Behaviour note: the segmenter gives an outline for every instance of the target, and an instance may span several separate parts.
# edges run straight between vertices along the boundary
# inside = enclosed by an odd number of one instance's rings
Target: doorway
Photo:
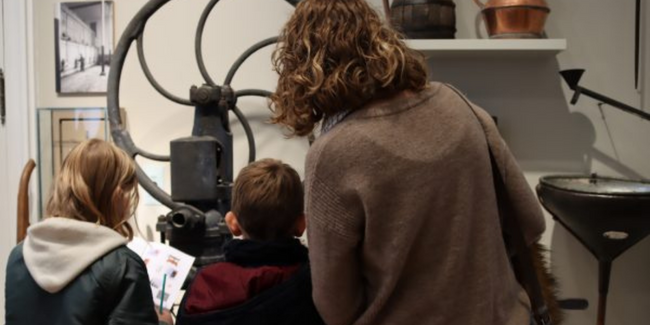
[[[31,39],[28,34],[28,23],[33,15],[26,8],[31,8],[32,0],[0,0],[0,64],[4,77],[4,93],[0,93],[0,100],[4,105],[4,109],[0,109],[0,225],[0,286],[0,318],[3,324],[5,316],[4,303],[4,292],[5,270],[8,257],[12,249],[16,244],[16,217],[18,184],[23,167],[30,157],[30,133],[29,122],[31,106],[29,84],[30,79],[28,69],[29,64],[28,45]],[[4,112],[4,122],[2,117]]]

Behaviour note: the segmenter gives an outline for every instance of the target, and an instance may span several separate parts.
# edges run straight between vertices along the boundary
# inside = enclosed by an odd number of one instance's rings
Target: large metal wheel
[[[107,108],[112,137],[115,143],[134,158],[138,156],[157,161],[170,162],[170,156],[154,154],[138,147],[134,142],[129,132],[123,125],[120,113],[119,94],[121,75],[126,58],[133,42],[137,40],[137,51],[140,64],[147,79],[154,88],[164,97],[171,101],[181,105],[194,106],[193,101],[172,94],[156,81],[148,66],[144,53],[144,32],[148,19],[171,0],[150,0],[135,16],[125,29],[113,54],[108,81]],[[264,47],[277,43],[277,37],[268,38],[252,46],[237,59],[230,69],[225,79],[223,86],[217,86],[205,67],[202,51],[202,37],[207,19],[219,0],[211,0],[207,5],[201,16],[196,30],[195,49],[197,65],[204,80],[207,85],[218,87],[233,94],[234,100],[229,108],[235,115],[242,125],[248,141],[249,151],[249,162],[255,161],[255,139],[248,121],[243,113],[236,105],[237,98],[248,96],[268,97],[272,92],[259,89],[248,89],[232,91],[231,83],[239,68],[253,54]],[[141,186],[157,200],[174,211],[183,208],[192,210],[196,214],[203,216],[203,211],[187,204],[174,201],[170,195],[156,185],[141,168],[136,162],[138,179]],[[300,0],[285,0],[295,6]]]

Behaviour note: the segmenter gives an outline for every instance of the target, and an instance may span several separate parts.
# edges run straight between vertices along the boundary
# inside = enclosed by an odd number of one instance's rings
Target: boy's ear
[[[302,214],[296,221],[295,225],[294,226],[294,237],[298,237],[302,236],[306,228],[306,218],[305,214]]]
[[[225,221],[229,229],[233,236],[241,236],[242,234],[242,230],[239,224],[235,214],[232,212],[228,212],[225,217]]]

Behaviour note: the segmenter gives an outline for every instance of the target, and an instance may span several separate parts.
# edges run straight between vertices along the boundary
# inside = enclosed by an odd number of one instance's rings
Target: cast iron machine
[[[271,92],[257,89],[233,90],[231,83],[237,71],[247,58],[257,51],[277,42],[277,37],[268,38],[252,46],[239,57],[230,69],[222,86],[217,85],[206,70],[202,52],[202,37],[207,19],[219,0],[210,0],[203,12],[197,26],[195,44],[196,60],[204,82],[201,86],[191,86],[189,99],[182,98],[168,92],[156,81],[148,67],[143,49],[143,35],[148,20],[170,0],[150,0],[135,16],[125,29],[114,52],[108,82],[108,111],[111,133],[115,143],[134,158],[138,156],[171,164],[171,196],[159,188],[138,165],[137,174],[141,186],[157,200],[172,210],[167,215],[159,217],[157,228],[163,242],[167,239],[170,245],[196,257],[195,266],[201,266],[219,261],[223,256],[221,246],[231,238],[222,218],[230,208],[230,200],[233,177],[233,142],[228,115],[233,112],[241,123],[248,141],[250,162],[255,160],[255,140],[250,126],[245,116],[237,106],[237,99],[246,96],[268,97]],[[170,144],[170,156],[164,156],[150,153],[138,147],[123,124],[120,113],[119,94],[121,74],[128,51],[134,41],[137,41],[137,52],[141,67],[150,84],[165,98],[180,105],[195,106],[194,123],[191,136],[174,140]],[[285,0],[294,6],[301,0]]]

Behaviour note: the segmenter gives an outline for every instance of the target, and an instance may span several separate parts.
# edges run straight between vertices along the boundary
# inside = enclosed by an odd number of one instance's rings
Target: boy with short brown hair
[[[231,211],[226,216],[226,221],[233,235],[237,236],[241,234],[250,239],[261,241],[272,241],[301,236],[305,228],[304,201],[304,193],[299,175],[292,167],[278,160],[270,159],[263,159],[249,165],[241,170],[235,182],[232,193],[232,204]]]
[[[232,209],[225,217],[228,227],[234,236],[242,236],[243,239],[234,239],[224,247],[225,261],[208,266],[200,270],[187,292],[180,309],[177,324],[297,324],[306,325],[323,323],[314,306],[311,295],[311,280],[307,250],[295,236],[301,236],[305,229],[304,200],[303,188],[298,173],[290,166],[274,159],[262,159],[243,168],[235,181],[232,194]]]

